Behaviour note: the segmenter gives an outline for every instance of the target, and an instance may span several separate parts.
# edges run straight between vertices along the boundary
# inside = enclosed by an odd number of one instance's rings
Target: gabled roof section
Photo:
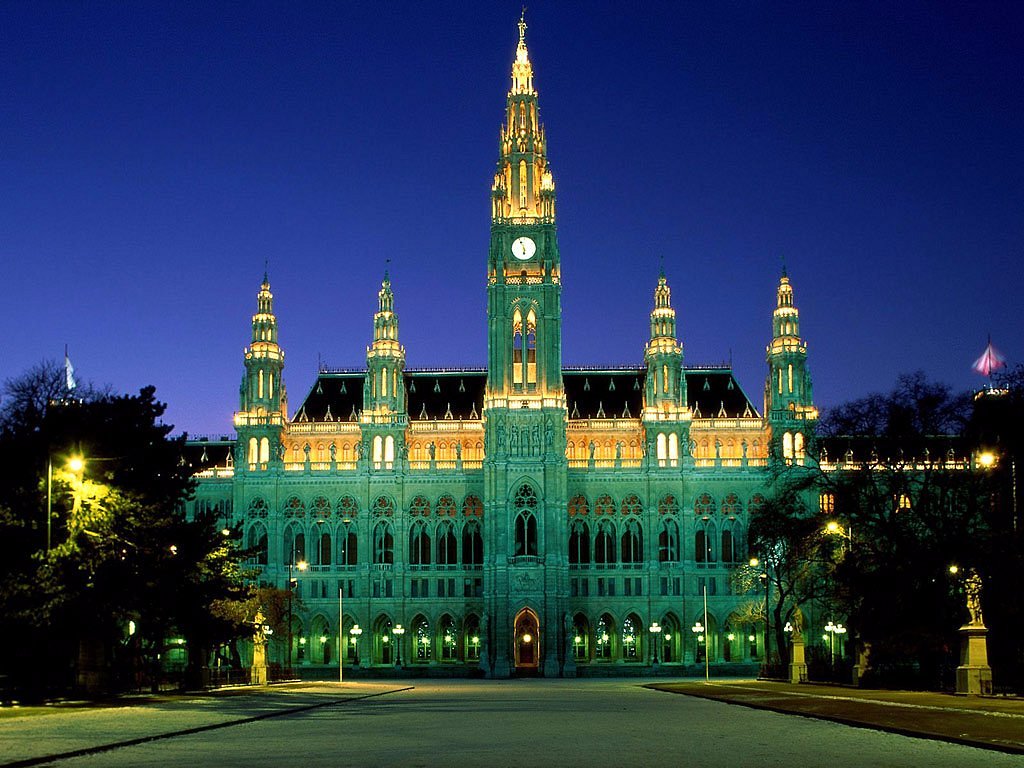
[[[730,368],[692,368],[686,370],[687,395],[688,403],[696,418],[757,418],[761,415],[740,386]]]
[[[234,438],[225,435],[216,438],[204,436],[190,437],[186,440],[182,454],[182,460],[192,473],[196,473],[212,467],[222,467],[228,464],[235,442]]]
[[[363,391],[365,372],[359,371],[351,371],[337,372],[320,372],[310,391],[292,416],[291,422],[318,421],[355,422],[363,407]]]

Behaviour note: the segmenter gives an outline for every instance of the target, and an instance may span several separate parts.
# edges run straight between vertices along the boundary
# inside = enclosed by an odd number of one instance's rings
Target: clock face
[[[533,256],[536,251],[536,244],[531,238],[523,236],[516,239],[512,244],[512,252],[516,259],[524,261],[528,260]]]

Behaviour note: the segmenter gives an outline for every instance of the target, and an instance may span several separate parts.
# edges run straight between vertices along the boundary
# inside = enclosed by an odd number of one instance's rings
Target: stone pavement
[[[0,708],[0,766],[27,766],[43,764],[56,758],[95,753],[116,747],[136,744],[330,706],[407,689],[404,683],[346,682],[342,684],[290,683],[261,688],[245,687],[221,689],[205,693],[127,697],[102,703],[70,702],[38,707]]]
[[[714,679],[709,682],[699,681],[648,684],[648,688],[761,709],[831,721],[906,735],[934,739],[1024,755],[1024,699],[1013,697],[958,696],[944,693],[871,690],[837,686],[810,684],[796,685],[767,681]]]

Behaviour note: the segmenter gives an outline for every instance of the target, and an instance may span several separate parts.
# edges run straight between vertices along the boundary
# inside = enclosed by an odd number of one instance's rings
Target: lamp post
[[[659,665],[659,657],[658,644],[661,638],[660,637],[662,628],[657,621],[653,621],[649,628],[652,639],[652,643],[653,665]]]
[[[53,457],[51,453],[47,453],[47,460],[46,513],[46,551],[49,552],[52,546],[52,497],[53,475]],[[85,464],[84,459],[80,456],[73,456],[68,459],[66,466],[67,470],[78,475],[83,472]]]
[[[834,642],[836,634],[846,634],[847,630],[842,623],[835,623],[830,619],[828,623],[825,627],[825,631],[828,633],[830,656],[830,662],[835,667]]]
[[[297,585],[297,581],[293,577],[293,565],[294,553],[288,564],[288,604],[287,651],[288,673],[291,674],[292,664],[292,652],[293,636],[292,632],[293,610],[293,589]],[[299,571],[305,571],[308,566],[307,561],[301,560],[294,564]]]
[[[691,630],[694,634],[696,638],[697,650],[698,655],[699,655],[701,644],[704,639],[704,635],[705,629],[702,623],[698,620],[691,628]],[[706,655],[706,647],[705,649],[705,657]]]
[[[353,656],[354,656],[353,666],[359,666],[359,639],[363,631],[357,623],[350,629],[349,633],[351,637],[351,642],[354,652]]]
[[[402,638],[406,631],[406,630],[401,624],[397,624],[392,630],[392,634],[396,636],[395,646],[396,660],[396,667],[401,667],[401,658]]]
[[[764,658],[766,667],[771,664],[770,649],[771,646],[770,641],[771,636],[770,625],[770,602],[769,598],[770,580],[768,577],[767,566],[759,573],[759,578],[764,584],[765,593],[764,604]],[[754,568],[758,568],[760,563],[758,558],[754,557],[749,560],[749,565]]]

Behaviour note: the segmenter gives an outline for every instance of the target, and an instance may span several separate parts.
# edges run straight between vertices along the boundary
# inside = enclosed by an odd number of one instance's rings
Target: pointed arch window
[[[679,456],[679,443],[678,436],[675,432],[668,435],[668,457],[670,466],[678,466]]]
[[[462,550],[463,566],[467,568],[478,568],[482,566],[483,562],[483,545],[481,527],[478,521],[474,520],[470,520],[464,525],[462,535]]]
[[[659,562],[679,562],[679,532],[678,525],[675,520],[668,518],[661,521],[659,530],[658,541],[658,552]]]
[[[332,538],[330,532],[322,532],[319,537],[317,551],[317,565],[327,566],[331,565],[332,559]]]
[[[247,462],[250,466],[250,469],[254,469],[256,464],[258,463],[258,443],[257,438],[253,437],[249,439],[248,446],[248,451]]]
[[[603,614],[599,619],[595,628],[594,646],[595,648],[595,660],[607,661],[611,659],[612,620],[607,614]]]
[[[256,523],[249,529],[247,539],[247,548],[249,549],[252,562],[259,565],[266,565],[268,562],[268,538],[266,530],[262,523]]]
[[[339,528],[338,535],[339,542],[338,563],[339,566],[355,566],[358,562],[358,539],[354,523],[346,523]]]
[[[789,432],[785,432],[783,435],[782,445],[783,457],[787,462],[791,462],[794,457],[794,443],[793,434]]]
[[[716,561],[714,546],[714,534],[712,529],[701,526],[695,533],[695,559],[697,563],[712,563]]]
[[[538,541],[537,520],[538,502],[536,494],[532,487],[524,484],[519,488],[514,498],[515,522],[515,556],[538,556]]]
[[[436,563],[440,566],[453,566],[457,565],[458,550],[454,527],[451,521],[443,520],[438,525],[436,530],[437,544],[437,554]]]
[[[665,466],[668,458],[667,437],[665,433],[659,433],[656,439],[658,464],[661,468]]]
[[[520,209],[526,209],[528,196],[527,175],[527,164],[525,160],[521,160],[519,166],[519,205]]]
[[[262,399],[265,396],[264,391],[264,372],[262,369],[258,371],[257,378],[257,396]]]
[[[284,538],[284,551],[283,553],[285,565],[294,565],[301,561],[305,560],[305,533],[295,525],[287,527]]]
[[[374,563],[382,565],[391,565],[394,561],[394,537],[392,525],[386,521],[381,521],[374,527]]]
[[[589,565],[591,560],[590,553],[590,530],[588,525],[584,520],[576,519],[570,524],[569,549],[568,557],[570,565]]]
[[[512,364],[513,382],[514,385],[522,386],[523,382],[523,323],[521,311],[517,308],[513,314]]]
[[[410,531],[409,548],[409,561],[410,565],[429,565],[431,561],[431,541],[430,534],[426,527],[425,523],[421,521],[417,521],[412,527]]]
[[[598,530],[595,538],[594,557],[594,562],[599,566],[614,564],[616,561],[615,544],[616,532],[614,523],[609,520],[602,520],[598,525]]]
[[[727,563],[736,562],[738,553],[736,549],[734,537],[732,530],[728,528],[722,531],[721,538],[721,548],[722,562]]]
[[[266,436],[260,439],[259,454],[259,461],[261,465],[265,465],[269,463],[270,459],[270,447],[269,440]]]
[[[536,313],[531,309],[527,317],[526,340],[526,381],[527,385],[536,385],[537,381],[536,340]]]
[[[383,441],[382,436],[376,435],[373,439],[373,461],[375,468],[379,468],[383,460]]]
[[[642,532],[641,526],[637,520],[629,520],[626,524],[621,539],[621,545],[620,554],[622,563],[633,563],[638,564],[643,561]]]
[[[384,455],[383,460],[386,468],[390,468],[393,466],[395,449],[395,441],[393,435],[386,435],[384,443]]]

